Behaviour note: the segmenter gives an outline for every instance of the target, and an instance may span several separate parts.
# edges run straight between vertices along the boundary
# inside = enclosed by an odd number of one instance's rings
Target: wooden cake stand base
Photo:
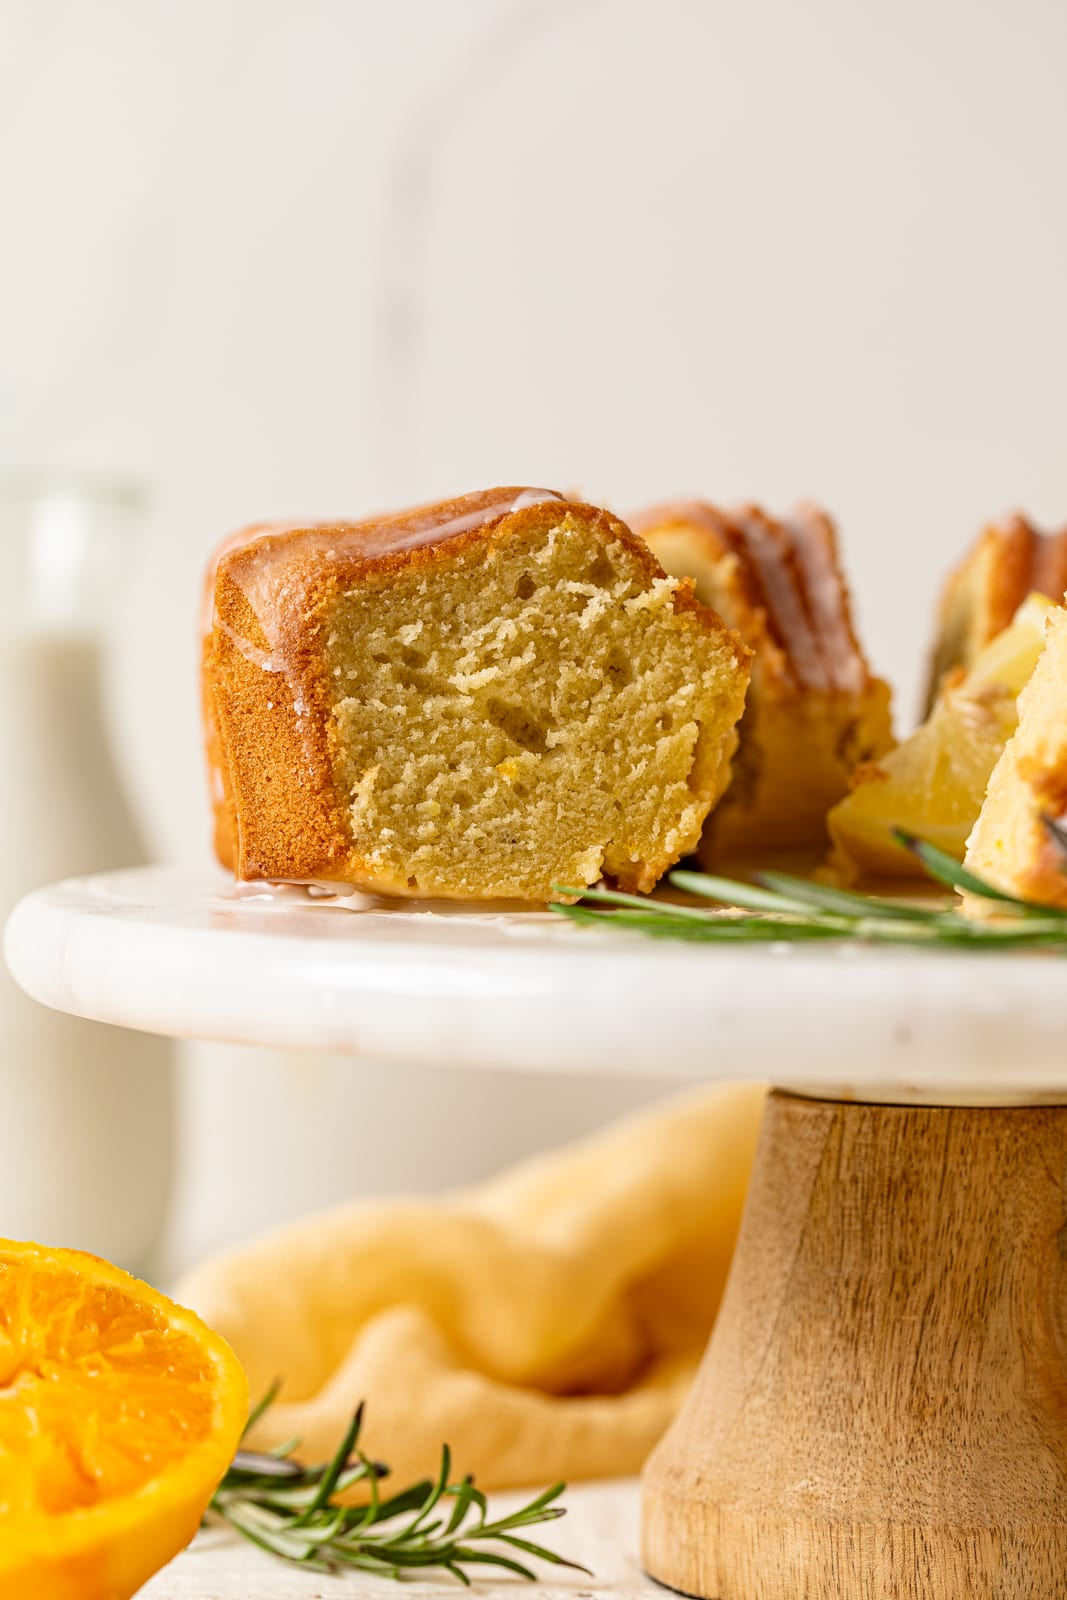
[[[643,1562],[650,1575],[686,1594],[730,1600],[1063,1600],[1067,1583],[1067,1108],[936,1109],[810,1101],[775,1093],[769,1102],[736,1257],[716,1328],[689,1402],[645,1468]]]

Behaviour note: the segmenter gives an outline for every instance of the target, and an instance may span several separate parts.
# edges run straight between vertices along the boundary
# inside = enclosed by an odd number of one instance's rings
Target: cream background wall
[[[1067,9],[1053,0],[806,0],[568,0],[184,0],[0,0],[0,463],[72,465],[140,474],[156,494],[135,596],[117,651],[114,704],[124,760],[162,855],[199,858],[206,842],[197,739],[193,621],[203,560],[216,537],[251,517],[358,512],[502,481],[576,486],[621,508],[679,490],[786,503],[814,493],[840,514],[867,643],[912,706],[937,577],[984,517],[1020,502],[1045,519],[1067,518],[1067,211],[1065,204]],[[382,1086],[348,1063],[239,1064],[234,1052],[203,1051],[190,1069],[186,1232],[191,1243],[360,1183],[441,1181],[606,1114],[614,1092],[586,1086],[569,1105],[524,1085],[493,1089],[491,1127],[464,1128],[443,1164],[437,1141],[326,1154],[330,1126],[365,1124],[371,1088],[388,1124],[421,1103],[426,1126],[487,1084]],[[315,1076],[323,1134],[287,1173],[282,1138],[306,1095],[300,1074]],[[230,1184],[225,1150],[240,1131],[270,1192]]]

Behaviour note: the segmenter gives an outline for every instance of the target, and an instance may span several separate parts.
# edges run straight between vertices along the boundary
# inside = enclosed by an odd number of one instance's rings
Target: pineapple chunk
[[[1067,623],[1067,611],[1058,607],[1049,624],[1044,652],[1019,701],[1019,727],[995,766],[980,815],[967,846],[966,865],[1004,891],[1041,904],[1067,908]],[[996,913],[994,903],[967,896],[963,909],[980,918]]]
[[[980,652],[969,673],[958,671],[945,680],[926,722],[879,762],[862,765],[853,775],[851,792],[828,813],[827,823],[833,844],[830,864],[838,876],[850,882],[862,877],[914,877],[924,875],[914,856],[894,841],[891,829],[902,826],[961,859],[969,833],[978,817],[992,770],[1018,723],[1017,697],[1031,675],[1044,644],[1046,620],[1054,602],[1034,592],[1022,603],[1011,624]]]

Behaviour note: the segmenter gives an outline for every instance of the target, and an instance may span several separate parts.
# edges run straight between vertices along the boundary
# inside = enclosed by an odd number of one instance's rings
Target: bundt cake
[[[544,490],[505,487],[359,523],[254,527],[224,544],[211,570],[203,688],[219,855],[242,879],[341,883],[390,894],[547,901],[556,883],[582,888],[603,876],[628,890],[648,890],[671,864],[696,845],[706,814],[726,786],[749,673],[749,650],[679,579],[667,577],[640,540],[614,515]]]
[[[804,505],[787,518],[774,519],[753,505],[727,513],[703,502],[688,502],[646,509],[631,520],[668,573],[695,579],[697,597],[713,607],[756,653],[731,786],[705,828],[698,854],[707,866],[728,858],[758,858],[768,853],[821,853],[827,843],[825,813],[845,792],[856,764],[878,757],[892,745],[888,685],[871,675],[856,636],[831,519],[815,506]]]
[[[1049,535],[1038,530],[1023,514],[1013,513],[987,526],[946,581],[940,600],[927,699],[930,706],[945,675],[955,668],[969,669],[982,649],[1009,624],[1027,595],[1035,591],[1060,604],[1067,589],[1067,529]]]
[[[982,809],[968,843],[965,865],[1000,889],[1019,897],[1067,908],[1067,612],[1060,605],[1050,613],[1044,650],[1018,701],[1018,728],[995,765]],[[970,902],[967,908],[986,914],[994,908],[987,902]]]

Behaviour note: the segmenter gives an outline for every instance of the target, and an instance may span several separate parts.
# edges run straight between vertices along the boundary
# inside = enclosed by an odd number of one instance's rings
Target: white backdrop
[[[0,0],[0,463],[78,466],[143,475],[156,494],[148,541],[119,655],[116,701],[124,757],[162,855],[200,857],[207,837],[196,716],[194,617],[200,571],[212,542],[243,520],[291,514],[353,514],[503,481],[576,487],[619,508],[679,491],[786,503],[810,493],[839,513],[869,651],[912,706],[938,577],[984,518],[1017,503],[1050,520],[1067,518],[1067,211],[1065,199],[1067,8],[1051,0],[508,0],[93,0]],[[216,1052],[200,1056],[189,1098],[201,1238],[229,1214],[220,1128],[265,1150],[283,1131],[288,1067],[250,1081]],[[320,1144],[311,1168],[291,1181],[293,1204],[359,1181]],[[319,1062],[339,1122],[358,1113],[353,1075]],[[557,1112],[525,1101],[520,1116],[530,1143],[557,1131]],[[488,1133],[462,1157],[471,1171],[493,1162]],[[612,1099],[603,1086],[572,1120],[596,1120]],[[433,1138],[410,1180],[435,1181]],[[494,1114],[501,1127],[516,1119],[503,1097]]]

